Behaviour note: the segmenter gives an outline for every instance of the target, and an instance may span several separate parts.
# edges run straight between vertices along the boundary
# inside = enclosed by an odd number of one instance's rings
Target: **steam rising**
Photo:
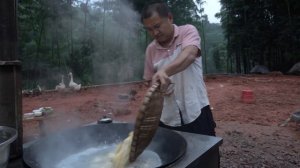
[[[142,79],[144,61],[145,37],[146,32],[142,28],[139,15],[126,0],[87,0],[53,1],[46,0],[46,1],[38,1],[31,4],[24,1],[19,3],[20,8],[19,12],[22,17],[19,22],[21,31],[20,38],[24,39],[30,36],[30,40],[20,44],[23,61],[23,79],[24,83],[23,88],[30,89],[34,88],[38,84],[47,89],[53,89],[59,83],[61,74],[65,75],[73,71],[75,81],[84,85],[124,82],[138,80]],[[37,21],[33,23],[37,28],[32,30],[27,30],[28,24],[33,21]],[[36,15],[28,14],[28,10]],[[37,15],[42,13],[45,15]]]
[[[84,168],[82,167],[92,168],[96,167],[111,168],[110,156],[114,151],[118,143],[119,143],[128,135],[128,131],[132,131],[133,126],[128,124],[114,125],[107,125],[105,124],[100,126],[94,125],[78,128],[66,131],[43,138],[40,139],[33,143],[29,148],[29,152],[27,152],[28,148],[26,148],[24,157],[25,161],[30,161],[30,164],[39,165],[43,168]],[[156,167],[162,164],[161,158],[156,152],[149,149],[144,152],[138,157],[136,161],[128,165],[129,168],[140,167],[148,168],[152,167]]]
[[[141,71],[143,66],[143,52],[139,43],[140,38],[139,33],[141,26],[139,23],[139,17],[138,13],[134,11],[129,4],[123,1],[117,1],[114,5],[108,6],[110,5],[104,6],[103,19],[99,22],[99,26],[101,26],[101,29],[97,29],[98,33],[103,33],[103,37],[102,42],[95,46],[95,51],[93,55],[93,62],[94,78],[96,83],[105,81],[110,83],[116,80],[116,79],[121,82],[125,81],[134,80],[135,77],[141,77],[141,72],[137,74],[137,71]]]

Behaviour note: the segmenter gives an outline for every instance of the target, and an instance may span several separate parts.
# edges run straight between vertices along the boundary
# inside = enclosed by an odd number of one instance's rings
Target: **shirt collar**
[[[179,29],[177,25],[173,24],[174,30],[174,35],[171,41],[172,42],[170,42],[168,47],[172,46],[175,40],[179,35]],[[155,40],[155,45],[157,49],[165,49],[167,48],[163,47]]]

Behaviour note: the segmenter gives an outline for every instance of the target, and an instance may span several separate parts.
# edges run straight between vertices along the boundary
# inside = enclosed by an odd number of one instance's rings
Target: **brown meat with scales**
[[[160,86],[158,83],[154,83],[147,91],[142,104],[140,107],[136,120],[134,131],[133,140],[131,145],[130,158],[129,157],[130,162],[132,162],[136,160],[136,159],[144,150],[150,143],[159,125],[159,123],[162,111],[163,105],[163,95],[159,90]]]

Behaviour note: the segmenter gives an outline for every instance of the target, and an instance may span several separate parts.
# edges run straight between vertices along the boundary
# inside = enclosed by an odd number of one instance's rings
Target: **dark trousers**
[[[190,123],[179,126],[174,127],[166,125],[162,122],[160,122],[159,126],[170,129],[180,131],[194,133],[206,135],[215,136],[215,130],[216,124],[213,118],[213,116],[209,105],[207,106],[206,106],[201,109],[201,113],[199,117],[197,119]]]
[[[207,106],[206,106],[201,109],[201,113],[199,117],[195,120],[192,122],[188,124],[185,124],[181,126],[174,127],[166,125],[162,122],[159,123],[159,126],[162,127],[178,131],[188,132],[193,133],[207,135],[212,136],[216,136],[215,131],[216,124],[213,118],[213,116],[209,105]],[[220,153],[218,153],[218,167],[220,167]]]

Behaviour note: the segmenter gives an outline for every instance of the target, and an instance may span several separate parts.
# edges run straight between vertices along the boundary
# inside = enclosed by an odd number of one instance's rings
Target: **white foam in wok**
[[[83,151],[69,156],[56,165],[56,168],[101,168],[113,168],[112,165],[111,158],[110,160],[111,155],[115,149],[116,145],[115,144],[113,145],[106,145],[87,149]],[[136,160],[136,161],[127,166],[126,168],[137,168],[135,167],[151,168],[160,166],[162,162],[158,154],[154,152],[149,150],[145,150]]]

